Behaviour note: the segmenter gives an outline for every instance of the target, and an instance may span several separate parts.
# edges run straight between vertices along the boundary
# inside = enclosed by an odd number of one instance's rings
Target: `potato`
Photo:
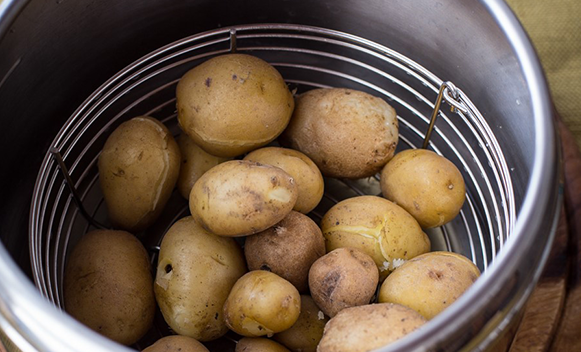
[[[319,258],[325,254],[325,241],[320,229],[314,221],[307,216],[293,210],[289,215],[276,225],[264,231],[246,238],[244,250],[249,270],[265,270],[270,271],[289,281],[302,293],[308,290],[308,275],[311,265]]]
[[[286,280],[273,273],[261,270],[249,272],[239,279],[230,292],[224,306],[224,314],[226,323],[229,328],[240,335],[250,337],[271,336],[275,333],[283,331],[291,327],[297,320],[300,313],[300,295],[294,286]]]
[[[266,338],[254,337],[245,337],[238,341],[237,346],[236,344],[235,352],[290,352],[288,349],[276,342]]]
[[[341,201],[331,208],[324,216],[321,222],[322,231],[326,241],[327,252],[343,247],[350,247],[359,249],[371,256],[379,268],[381,279],[385,278],[393,269],[405,261],[430,250],[430,240],[413,217],[403,209],[395,204],[383,198],[375,196],[358,196]]]
[[[443,252],[432,252],[421,255],[407,262],[393,272],[382,284],[379,294],[379,302],[385,302],[398,303],[414,309],[427,319],[431,319],[455,301],[476,281],[480,274],[479,269],[467,258],[459,254],[441,251]]]
[[[189,199],[190,192],[195,182],[207,171],[213,167],[223,162],[230,160],[230,158],[224,158],[211,155],[207,153],[193,142],[193,141],[187,134],[182,133],[177,140],[181,155],[181,164],[179,176],[177,182],[177,187],[180,193],[184,198]]]
[[[158,218],[167,202],[175,186],[179,174],[180,162],[180,151],[173,137],[162,123],[150,117],[143,116],[134,118],[123,123],[112,132],[106,142],[98,160],[98,166],[100,183],[111,221],[115,226],[133,232],[138,232],[147,228]]]
[[[297,322],[290,328],[282,332],[275,334],[273,338],[294,352],[316,352],[317,346],[323,335],[324,327],[329,320],[319,308],[310,295],[301,295],[301,311]]]
[[[383,100],[363,92],[349,89],[330,88],[332,89],[315,89],[302,94],[297,98],[296,107],[289,125],[280,138],[282,144],[302,152],[312,159],[325,176],[340,178],[361,178],[375,175],[393,157],[398,140],[398,124],[395,110]]]
[[[214,235],[201,228],[192,218],[188,216],[176,222],[168,231],[161,242],[154,288],[157,301],[166,322],[176,333],[194,338],[200,341],[210,341],[224,335],[228,330],[225,324],[222,309],[229,292],[235,283],[246,271],[242,250],[233,239]]]
[[[190,337],[177,335],[170,335],[172,336],[167,336],[160,339],[150,346],[144,349],[142,352],[210,352],[203,344],[196,340]]]
[[[345,308],[368,304],[375,293],[378,284],[379,276],[378,270],[372,258],[360,250],[352,248],[338,248],[318,259],[311,267],[309,273],[309,286],[312,298],[324,313],[330,317],[334,317],[337,313]]]
[[[323,197],[324,189],[324,181],[320,171],[313,161],[301,152],[290,149],[275,147],[266,147],[251,152],[243,159],[279,167],[292,176],[296,183],[298,188],[298,196],[297,201],[293,209],[302,213],[307,214],[317,206]]]
[[[294,108],[294,100],[285,82],[277,70],[265,61],[253,56],[241,54],[229,54],[213,58],[188,71],[178,83],[176,92],[177,100],[178,120],[181,127],[202,149],[213,155],[225,157],[233,157],[265,145],[275,139],[284,129],[288,123]]]
[[[403,337],[423,325],[426,321],[421,315],[411,309],[401,305],[385,303],[386,304],[374,304],[349,308],[343,310],[328,322],[318,348],[317,352],[367,352],[387,345]]]
[[[264,230],[276,224],[289,214],[297,200],[297,187],[293,178],[281,169],[276,167],[240,160],[232,160],[218,165],[206,172],[196,183],[192,189],[189,202],[191,214],[200,225],[213,233],[224,236],[243,236],[253,234]]]
[[[151,328],[155,312],[155,302],[153,290],[153,281],[149,259],[147,252],[139,240],[129,232],[110,230],[95,230],[88,233],[77,243],[68,257],[64,275],[64,303],[66,312],[90,328],[111,339],[125,345],[130,345],[136,342]]]
[[[466,191],[464,181],[461,173],[454,164],[444,157],[426,149],[409,149],[399,153],[382,169],[380,184],[383,196],[399,205],[410,213],[418,222],[422,228],[426,229],[441,226],[455,218],[460,211],[465,200]]]

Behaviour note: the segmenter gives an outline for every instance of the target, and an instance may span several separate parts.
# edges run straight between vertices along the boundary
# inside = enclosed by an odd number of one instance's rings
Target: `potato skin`
[[[192,188],[196,181],[207,171],[213,167],[223,162],[230,160],[230,158],[217,157],[207,153],[197,145],[193,141],[187,134],[182,133],[177,140],[181,155],[181,164],[179,176],[177,182],[177,186],[178,190],[183,197],[188,199]]]
[[[275,139],[287,126],[294,108],[294,100],[283,78],[275,68],[263,60],[253,56],[242,54],[227,54],[210,59],[187,72],[178,83],[176,91],[177,100],[178,120],[182,130],[207,152],[213,155],[225,157],[233,157],[265,145]]]
[[[359,249],[371,256],[379,268],[381,279],[385,278],[395,267],[416,256],[430,251],[430,240],[413,217],[403,209],[390,201],[376,196],[360,196],[347,199],[336,204],[325,214],[321,222],[321,228],[326,239],[327,252],[343,247],[350,247]]]
[[[236,344],[235,352],[290,352],[288,349],[276,342],[266,338],[254,337],[245,337],[238,341],[237,346]]]
[[[153,280],[147,251],[136,237],[126,231],[104,230],[96,230],[88,233],[77,243],[68,258],[64,276],[64,289],[65,311],[90,328],[111,339],[125,345],[130,345],[138,341],[152,326],[155,310],[155,301],[153,291]]]
[[[307,214],[317,206],[323,197],[324,189],[324,181],[321,172],[313,161],[304,154],[298,151],[291,149],[275,147],[265,147],[251,152],[243,159],[279,167],[292,176],[296,183],[298,188],[298,196],[297,201],[293,209],[302,213]]]
[[[324,176],[340,178],[362,178],[374,175],[393,157],[398,140],[398,125],[395,110],[383,100],[361,91],[337,88],[315,89],[300,95],[296,101],[296,107],[288,127],[280,137],[282,145],[301,151],[314,161]]]
[[[150,346],[144,349],[142,352],[210,352],[203,344],[196,340],[190,337],[178,335],[170,335],[172,336],[167,336],[160,339]]]
[[[189,203],[191,213],[198,224],[216,235],[237,237],[253,234],[264,230],[276,224],[289,214],[296,202],[298,192],[293,178],[281,169],[268,165],[264,165],[250,161],[232,160],[218,165],[206,172],[195,184],[191,191]]]
[[[98,160],[99,177],[101,186],[111,222],[117,227],[135,233],[143,230],[150,226],[159,216],[170,197],[178,178],[180,166],[180,151],[172,135],[162,123],[155,119],[145,116],[140,116],[125,122],[115,129],[108,138]]]
[[[307,216],[292,210],[281,222],[266,230],[246,238],[244,249],[245,257],[247,261],[249,270],[268,270],[287,280],[295,286],[300,293],[308,290],[308,275],[311,265],[319,258],[325,254],[325,241],[320,229],[314,221]]]
[[[316,352],[317,346],[323,335],[324,328],[329,319],[319,308],[310,295],[301,295],[301,311],[298,320],[292,327],[282,332],[275,334],[273,338],[294,352]]]
[[[309,286],[312,298],[320,309],[329,317],[333,317],[342,310],[349,307],[364,305],[369,303],[375,292],[378,284],[379,276],[378,270],[372,258],[360,250],[352,248],[338,248],[318,259],[311,267],[309,273]]]
[[[158,304],[166,322],[176,333],[194,338],[200,341],[210,341],[224,335],[228,330],[224,322],[222,308],[230,290],[234,284],[246,271],[242,250],[232,238],[221,237],[210,233],[200,227],[189,215],[175,223],[165,235],[161,243],[154,289]]]
[[[399,303],[415,310],[429,320],[438,314],[455,301],[476,281],[480,274],[478,268],[468,259],[462,255],[451,252],[442,251],[426,253],[410,260],[394,271],[382,284],[379,294],[379,302]]]
[[[382,347],[403,337],[423,325],[426,321],[421,315],[409,308],[395,304],[385,303],[383,304],[372,304],[344,309],[327,323],[323,336],[318,347],[318,352],[366,352]]]
[[[409,212],[418,222],[422,228],[426,229],[441,226],[455,218],[462,208],[466,193],[465,184],[461,173],[454,164],[444,157],[426,149],[409,149],[401,152],[388,162],[381,173],[380,186],[384,197],[396,203]]]
[[[286,280],[271,272],[259,270],[249,272],[239,279],[232,289],[224,305],[224,314],[226,323],[229,328],[240,335],[250,337],[271,336],[275,333],[288,329],[296,322],[300,313],[300,295],[294,286]]]

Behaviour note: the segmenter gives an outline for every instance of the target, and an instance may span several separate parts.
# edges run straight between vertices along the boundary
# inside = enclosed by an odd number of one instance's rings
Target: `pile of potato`
[[[466,196],[462,175],[450,161],[427,150],[406,150],[394,156],[399,135],[396,111],[383,100],[363,92],[347,89],[314,89],[295,98],[276,69],[261,59],[248,55],[230,54],[213,58],[187,72],[177,85],[177,107],[179,124],[183,132],[176,142],[165,126],[151,117],[137,117],[125,122],[111,133],[98,160],[100,183],[114,230],[94,230],[83,237],[67,259],[64,281],[65,310],[92,329],[123,344],[133,345],[151,328],[156,306],[175,335],[164,337],[144,351],[208,351],[201,342],[219,339],[230,330],[241,336],[235,351],[366,351],[381,347],[410,333],[453,303],[480,275],[474,263],[459,254],[430,251],[430,240],[423,230],[445,224],[458,214]],[[335,204],[317,225],[308,215],[323,199],[324,177],[358,179],[380,173],[383,196],[356,196]],[[153,279],[147,251],[134,235],[153,225],[175,188],[188,200],[191,214],[177,221],[163,236]],[[281,147],[270,144],[278,138]]]

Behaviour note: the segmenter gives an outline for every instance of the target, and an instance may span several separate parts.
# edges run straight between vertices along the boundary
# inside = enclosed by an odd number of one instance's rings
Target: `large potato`
[[[319,258],[325,254],[325,240],[318,225],[309,217],[293,210],[289,215],[276,225],[266,230],[246,238],[244,250],[249,270],[268,270],[291,282],[300,292],[305,292],[308,288],[308,275],[311,265]]]
[[[177,335],[170,335],[160,339],[150,346],[144,349],[142,352],[210,352],[203,344],[196,340],[190,337]]]
[[[212,155],[227,157],[236,156],[265,145],[276,138],[284,129],[288,123],[294,108],[294,101],[292,95],[278,71],[268,63],[256,57],[242,54],[229,54],[210,59],[187,72],[178,83],[176,92],[177,98],[178,120],[182,128],[199,146]]]
[[[393,269],[405,261],[430,250],[430,240],[413,217],[403,209],[395,204],[383,198],[375,196],[358,196],[341,201],[331,208],[324,216],[321,222],[321,227],[326,240],[327,252],[343,247],[350,247],[359,249],[371,256],[379,268],[381,278],[385,278]]]
[[[302,213],[307,214],[317,206],[323,197],[324,189],[324,181],[320,171],[313,161],[304,154],[298,151],[291,149],[275,147],[266,147],[254,151],[248,154],[244,159],[274,166],[279,167],[292,176],[296,183],[298,188],[298,199],[293,209]]]
[[[113,131],[107,140],[99,157],[98,164],[100,183],[111,221],[117,227],[134,232],[142,231],[151,225],[160,215],[174,188],[179,174],[180,164],[180,151],[173,137],[162,123],[150,117],[137,117],[123,123]]]
[[[160,248],[154,289],[157,301],[166,322],[178,334],[189,336],[201,341],[213,340],[225,334],[228,330],[225,324],[222,309],[229,292],[234,284],[246,271],[242,250],[232,238],[221,237],[210,233],[203,229],[189,216],[175,223],[164,236]]]
[[[461,173],[455,165],[444,157],[426,149],[409,149],[399,153],[382,169],[380,182],[382,193],[386,198],[396,203],[409,212],[424,229],[441,226],[455,218],[460,211],[465,200],[465,184]]]
[[[320,258],[311,266],[308,279],[311,296],[319,308],[327,315],[333,317],[344,308],[369,304],[377,288],[379,277],[378,270],[372,258],[360,250],[352,248],[338,248]]]
[[[452,252],[430,252],[412,259],[395,270],[382,284],[379,294],[379,302],[385,302],[398,303],[414,309],[427,319],[431,319],[455,301],[476,281],[480,274],[479,270],[470,260],[463,256]]]
[[[196,181],[208,170],[217,165],[231,159],[214,156],[207,153],[197,145],[193,141],[187,134],[183,133],[178,137],[177,141],[181,154],[181,159],[182,161],[180,169],[179,177],[177,181],[177,187],[180,193],[184,198],[188,199],[192,188]]]
[[[426,321],[421,315],[409,308],[399,305],[398,304],[374,304],[349,308],[343,310],[328,322],[325,327],[324,334],[318,347],[318,352],[366,352],[383,347],[403,337],[423,325]]]
[[[138,341],[152,326],[155,310],[155,303],[149,258],[146,250],[136,237],[126,231],[96,230],[88,233],[77,243],[68,257],[64,275],[64,293],[65,311],[90,328],[111,339],[125,345],[130,345]]]
[[[289,352],[289,350],[275,341],[270,340],[266,338],[254,337],[246,337],[239,340],[235,348],[235,352]]]
[[[286,280],[273,273],[261,270],[249,272],[239,279],[232,289],[224,305],[224,314],[226,323],[230,329],[241,335],[250,337],[271,336],[275,333],[283,331],[291,327],[298,319],[300,312],[300,295],[294,286]]]
[[[347,89],[331,88],[333,89],[317,89],[306,92],[297,98],[296,105],[290,124],[281,136],[282,143],[302,152],[312,159],[325,176],[341,178],[361,178],[375,175],[393,157],[398,140],[398,124],[395,110],[383,100],[363,92]]]
[[[189,202],[191,214],[200,225],[213,233],[224,236],[243,236],[253,234],[264,230],[276,224],[289,214],[297,200],[297,188],[293,178],[279,168],[248,161],[238,160],[232,160],[218,165],[208,171],[197,181],[192,189]]]

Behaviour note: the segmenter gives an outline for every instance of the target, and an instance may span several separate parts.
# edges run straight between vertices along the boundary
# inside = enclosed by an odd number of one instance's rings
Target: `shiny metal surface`
[[[245,2],[204,0],[183,2],[160,0],[147,2],[81,1],[30,2],[3,0],[0,4],[0,84],[0,146],[6,153],[0,178],[0,237],[7,252],[0,253],[0,301],[1,323],[23,350],[57,351],[75,351],[75,346],[83,346],[83,350],[116,350],[103,339],[65,317],[43,300],[26,278],[32,278],[27,240],[30,202],[37,174],[52,141],[75,110],[106,80],[135,60],[175,40],[225,26],[252,23],[290,23],[336,29],[392,49],[396,59],[398,54],[411,58],[425,69],[421,74],[452,82],[460,88],[469,108],[482,113],[471,121],[482,134],[469,130],[457,131],[483,160],[505,163],[506,167],[490,174],[489,179],[497,180],[507,176],[513,181],[500,189],[514,200],[516,220],[513,227],[501,224],[508,236],[492,241],[487,249],[495,257],[481,279],[451,308],[416,333],[389,347],[386,351],[440,351],[481,350],[494,340],[527,298],[548,252],[560,200],[558,156],[547,88],[537,59],[524,33],[504,3],[498,0],[467,2],[458,0],[368,1],[362,6],[349,1],[281,1],[275,4],[254,0]],[[436,124],[440,131],[433,141],[444,155],[457,155],[449,146],[457,147],[456,139],[445,141],[447,135],[459,136],[450,122]],[[472,194],[500,212],[502,201],[486,198],[486,192]],[[427,106],[402,90],[395,90],[404,102]],[[488,224],[498,222],[493,209],[488,215],[482,214]],[[45,252],[53,250],[40,243],[33,247]],[[55,336],[67,336],[68,341],[55,341]],[[407,82],[411,77],[404,73],[400,81]],[[478,146],[478,134],[482,139],[484,149]],[[352,75],[366,81],[369,77]],[[52,291],[48,284],[42,290]]]

